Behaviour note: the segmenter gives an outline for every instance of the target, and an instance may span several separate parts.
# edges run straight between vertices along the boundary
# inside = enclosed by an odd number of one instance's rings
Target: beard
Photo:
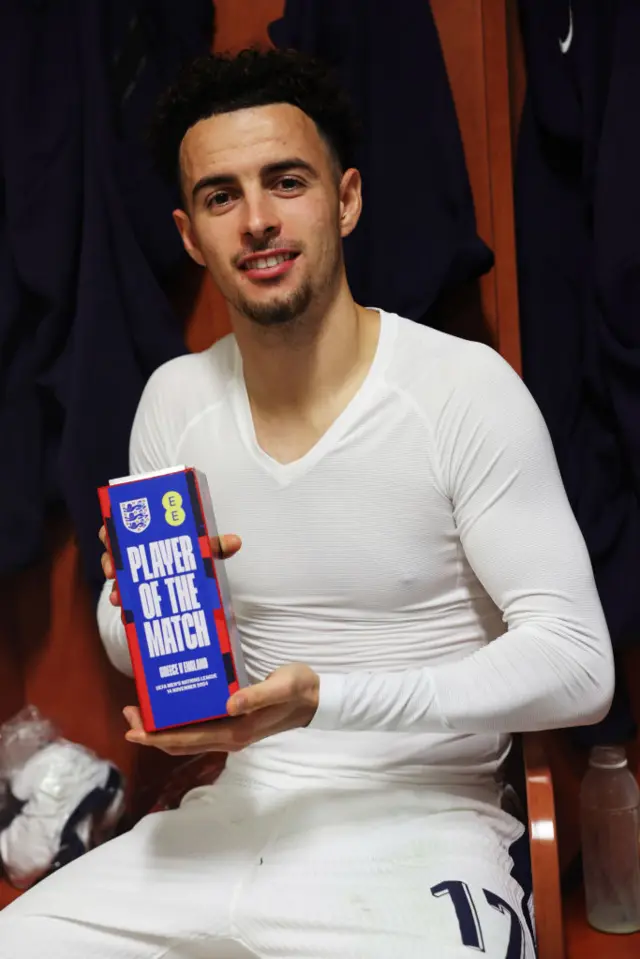
[[[234,305],[239,312],[253,322],[264,328],[297,328],[302,320],[308,315],[312,306],[321,306],[330,294],[338,279],[342,263],[342,248],[338,233],[335,248],[327,251],[328,256],[320,267],[321,275],[316,274],[315,283],[309,278],[305,279],[297,289],[281,297],[266,303],[257,302],[242,294],[237,295]],[[254,252],[269,252],[270,244],[256,245]],[[287,244],[304,254],[306,248]]]
[[[275,327],[289,325],[298,320],[306,314],[314,298],[314,288],[308,279],[301,287],[282,299],[277,299],[268,303],[258,303],[242,296],[238,300],[236,306],[240,313],[262,327]]]

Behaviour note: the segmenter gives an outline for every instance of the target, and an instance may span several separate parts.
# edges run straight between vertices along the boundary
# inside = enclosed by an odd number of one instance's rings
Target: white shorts
[[[286,959],[425,959],[432,956],[442,959],[533,959],[535,953],[525,887],[513,876],[512,848],[523,837],[524,826],[475,790],[439,791],[432,788],[380,784],[366,788],[290,788],[242,781],[226,771],[215,785],[191,792],[179,810],[150,815],[127,834],[108,843],[45,880],[0,914],[0,959],[196,959],[243,959],[247,957]]]

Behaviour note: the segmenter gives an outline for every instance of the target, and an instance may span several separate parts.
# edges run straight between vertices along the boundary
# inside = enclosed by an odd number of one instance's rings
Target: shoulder
[[[202,352],[188,354],[177,357],[160,366],[149,378],[142,395],[141,406],[156,409],[165,417],[175,416],[184,420],[223,399],[234,376],[236,351],[234,338],[229,335]]]
[[[232,335],[228,335],[204,351],[182,355],[162,364],[149,379],[144,391],[155,396],[170,394],[174,400],[178,400],[182,403],[189,403],[195,393],[199,393],[204,389],[212,397],[225,392],[234,373],[235,341]]]
[[[150,377],[142,393],[132,430],[132,442],[133,446],[153,440],[158,449],[162,449],[164,459],[172,456],[183,433],[194,418],[223,402],[235,375],[237,353],[234,337],[227,336],[206,350],[177,357],[159,367]]]
[[[397,316],[392,316],[396,334],[392,360],[387,375],[397,389],[408,395],[428,414],[435,414],[454,399],[475,398],[481,403],[485,400],[489,402],[496,391],[503,395],[529,395],[520,377],[496,350],[485,344],[460,338]]]
[[[484,344],[464,340],[406,321],[397,323],[396,348],[394,352],[394,370],[395,390],[407,400],[419,414],[432,439],[442,488],[452,500],[479,483],[491,483],[499,476],[508,484],[527,467],[542,463],[554,463],[554,453],[548,430],[538,407],[522,379],[498,352]]]

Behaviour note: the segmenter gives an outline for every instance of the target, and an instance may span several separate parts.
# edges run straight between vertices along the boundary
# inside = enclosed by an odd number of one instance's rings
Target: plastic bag
[[[124,811],[124,785],[122,775],[114,765],[101,759],[84,747],[64,739],[54,725],[42,716],[35,707],[29,706],[0,727],[0,865],[11,883],[21,889],[25,889],[113,835]]]
[[[52,722],[42,717],[35,706],[27,706],[9,720],[0,725],[0,777],[6,784],[15,771],[19,769],[41,748],[59,737],[58,731]]]

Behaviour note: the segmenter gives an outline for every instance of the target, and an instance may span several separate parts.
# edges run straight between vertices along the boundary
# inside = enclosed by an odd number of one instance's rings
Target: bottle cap
[[[589,765],[594,768],[605,769],[615,769],[627,767],[627,759],[624,747],[618,746],[596,746],[591,749],[589,760]]]

